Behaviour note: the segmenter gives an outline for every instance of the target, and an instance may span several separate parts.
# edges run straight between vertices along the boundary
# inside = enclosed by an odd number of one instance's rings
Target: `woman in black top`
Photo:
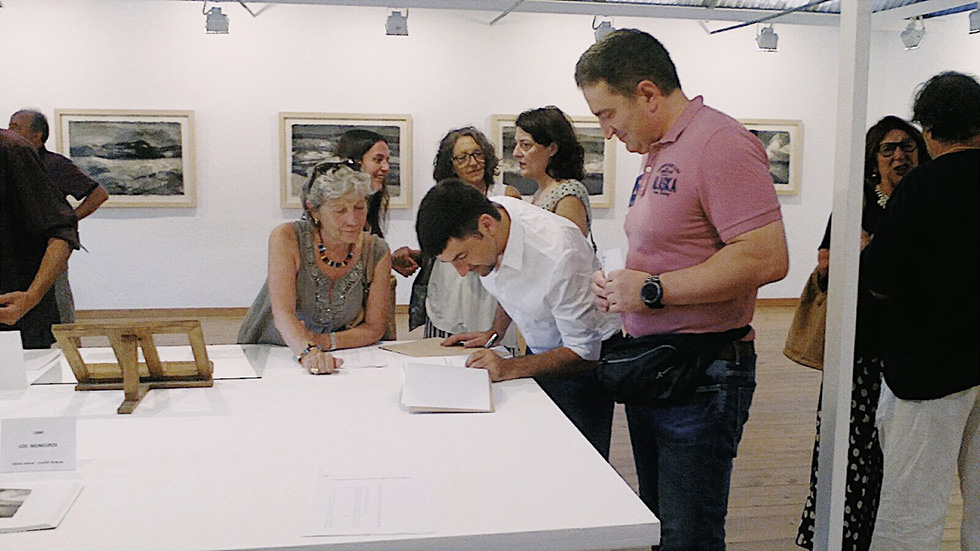
[[[881,307],[865,287],[859,285],[856,324],[847,477],[843,533],[844,551],[863,551],[869,549],[881,489],[882,457],[875,421],[881,382],[882,360],[881,340],[884,329]],[[895,116],[886,116],[869,129],[866,136],[864,171],[861,248],[870,241],[878,221],[887,205],[888,198],[904,176],[921,163],[930,160],[922,135],[911,124]],[[817,431],[812,460],[810,487],[797,537],[797,546],[812,550],[816,502],[817,470],[823,388],[817,415]],[[822,285],[826,288],[830,251],[830,220],[818,251],[818,271]]]

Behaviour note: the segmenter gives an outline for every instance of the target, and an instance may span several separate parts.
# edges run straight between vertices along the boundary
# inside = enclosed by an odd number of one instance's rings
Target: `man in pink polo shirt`
[[[625,222],[629,247],[625,269],[595,274],[592,286],[600,309],[621,313],[630,347],[660,346],[663,338],[684,338],[686,342],[713,344],[699,352],[696,390],[678,399],[627,402],[626,408],[642,499],[662,521],[661,550],[725,550],[724,527],[732,465],[755,385],[755,357],[750,326],[758,287],[784,278],[788,268],[788,255],[780,210],[762,143],[733,118],[704,105],[701,96],[689,100],[681,89],[675,66],[664,47],[652,36],[636,30],[618,30],[592,46],[578,60],[575,79],[608,139],[617,136],[631,152],[645,154],[642,174],[636,180]]]

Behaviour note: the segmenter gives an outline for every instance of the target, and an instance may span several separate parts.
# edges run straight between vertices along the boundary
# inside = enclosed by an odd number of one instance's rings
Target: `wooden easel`
[[[124,390],[125,399],[116,412],[120,414],[129,414],[136,408],[142,398],[149,390],[163,388],[213,387],[212,371],[213,365],[208,358],[200,322],[195,320],[112,323],[84,323],[52,325],[52,331],[78,382],[75,390]],[[161,361],[153,338],[153,334],[187,334],[194,357],[194,361]],[[107,336],[119,363],[85,363],[79,351],[80,337]],[[145,362],[139,362],[138,351],[141,347]]]

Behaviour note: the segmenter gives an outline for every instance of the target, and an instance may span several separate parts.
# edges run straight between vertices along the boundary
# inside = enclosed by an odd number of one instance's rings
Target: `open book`
[[[489,372],[483,369],[477,369],[448,365],[441,365],[405,362],[405,381],[403,389],[401,403],[412,412],[494,412]]]
[[[81,483],[70,481],[61,482],[30,482],[26,483],[8,482],[0,484],[0,533],[48,529],[56,528],[60,523],[82,490]]]

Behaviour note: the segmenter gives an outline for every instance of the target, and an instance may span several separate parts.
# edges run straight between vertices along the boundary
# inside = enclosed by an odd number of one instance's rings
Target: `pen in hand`
[[[484,348],[491,349],[499,338],[499,334],[497,332],[493,332],[484,346]]]

